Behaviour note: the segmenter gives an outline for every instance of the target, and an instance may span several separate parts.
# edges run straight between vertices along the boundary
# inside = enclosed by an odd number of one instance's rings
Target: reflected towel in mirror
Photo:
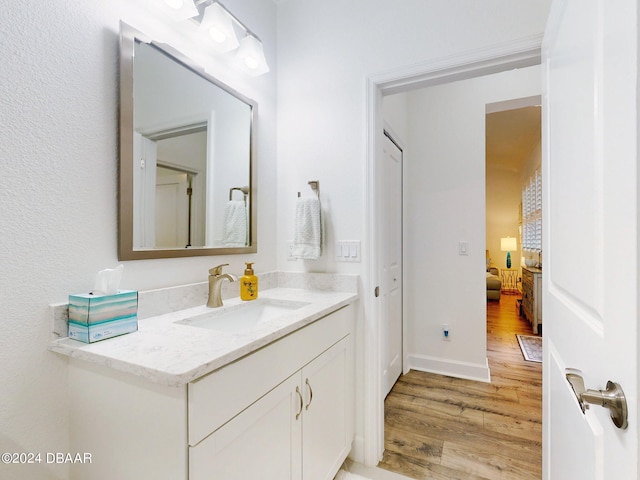
[[[316,196],[311,197],[301,197],[297,199],[295,215],[294,238],[292,248],[292,256],[296,258],[307,259],[318,259],[322,252],[322,229],[321,206],[319,198]]]
[[[243,247],[247,246],[248,232],[248,214],[245,202],[242,200],[232,200],[226,204],[224,213],[223,234],[222,240],[225,247]]]

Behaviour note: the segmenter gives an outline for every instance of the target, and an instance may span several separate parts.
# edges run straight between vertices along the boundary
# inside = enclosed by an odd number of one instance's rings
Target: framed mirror
[[[218,81],[177,51],[166,45],[157,43],[128,25],[121,23],[120,40],[120,83],[119,260],[128,260],[226,254],[255,253],[257,249],[255,176],[254,139],[257,104]]]

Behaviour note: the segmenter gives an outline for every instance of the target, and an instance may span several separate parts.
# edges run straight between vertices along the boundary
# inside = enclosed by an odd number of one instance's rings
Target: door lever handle
[[[618,383],[610,381],[607,382],[606,390],[585,389],[584,381],[578,370],[571,369],[567,369],[566,373],[566,377],[572,388],[584,415],[590,404],[602,406],[609,409],[612,421],[619,428],[626,429],[628,425],[627,417],[628,413],[626,398],[622,389]]]

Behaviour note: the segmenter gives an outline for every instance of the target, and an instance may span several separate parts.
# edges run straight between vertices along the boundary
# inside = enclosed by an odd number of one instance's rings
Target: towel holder
[[[308,183],[318,198],[320,197],[320,192],[319,181],[315,180],[317,181],[309,181]],[[301,195],[301,193],[299,191],[297,195],[299,198]]]
[[[244,195],[245,202],[246,200],[246,196],[247,196],[249,192],[249,187],[247,186],[243,186],[245,187],[233,187],[229,189],[229,201],[231,201],[233,192],[235,190],[241,191]]]

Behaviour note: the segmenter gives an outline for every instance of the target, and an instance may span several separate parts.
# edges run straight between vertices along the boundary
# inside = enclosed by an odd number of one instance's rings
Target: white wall
[[[284,269],[353,272],[363,272],[363,264],[339,263],[334,261],[333,242],[342,239],[363,239],[366,225],[364,197],[366,160],[366,78],[371,75],[539,33],[544,30],[549,1],[530,0],[522,2],[499,0],[471,3],[465,0],[441,1],[410,0],[398,2],[380,0],[347,2],[339,1],[288,0],[278,5],[278,117],[279,135],[278,150],[279,180],[278,263]],[[292,238],[294,204],[297,191],[306,189],[306,181],[320,179],[324,205],[329,216],[328,253],[318,262],[288,262],[286,241]]]
[[[1,43],[0,96],[1,111],[0,154],[4,174],[0,176],[1,231],[0,240],[2,314],[0,318],[0,452],[68,452],[68,397],[66,385],[66,360],[48,351],[50,315],[48,304],[66,301],[68,294],[91,290],[97,270],[117,264],[117,205],[118,35],[120,19],[156,38],[160,36],[188,54],[205,60],[213,75],[259,103],[258,131],[259,231],[258,254],[254,256],[204,257],[126,262],[122,287],[142,290],[164,286],[206,281],[208,269],[218,263],[231,263],[230,271],[241,273],[244,260],[254,260],[258,272],[275,269],[276,126],[275,79],[276,6],[265,0],[229,0],[224,4],[262,38],[272,73],[259,77],[245,77],[222,61],[209,59],[194,47],[188,26],[174,26],[147,9],[145,0],[111,0],[107,2],[72,0],[52,0],[45,2],[29,1],[5,4],[0,20]],[[0,465],[0,478],[66,479],[67,467],[43,464],[28,466]]]
[[[371,272],[367,270],[370,255],[365,237],[368,227],[365,182],[367,175],[367,77],[498,44],[543,33],[550,1],[546,0],[468,2],[464,0],[405,0],[396,3],[380,0],[346,2],[342,1],[287,0],[278,5],[278,198],[278,263],[279,269],[360,273],[363,285],[369,285]],[[287,240],[292,238],[294,205],[297,191],[305,189],[307,180],[320,180],[323,205],[327,214],[327,253],[317,262],[287,261]],[[363,240],[362,263],[339,263],[334,260],[333,243],[342,240]],[[363,292],[358,328],[359,338],[357,364],[360,382],[364,366],[362,337],[364,331],[376,328],[374,319],[367,317],[367,305],[372,301],[372,292]],[[470,225],[463,225],[448,235],[456,241],[464,234],[476,247],[484,244],[484,214]],[[479,362],[479,344],[484,345],[484,332],[471,351],[462,356]],[[484,170],[481,179],[473,177],[475,192],[484,192]],[[358,412],[364,412],[365,399],[358,383]],[[473,286],[471,295],[474,305],[480,305],[481,294]],[[358,437],[363,435],[364,419],[359,417],[356,423]],[[450,276],[459,265],[444,260]],[[477,241],[468,232],[477,229],[480,233]],[[481,273],[484,262],[484,252],[477,268]],[[475,312],[469,321],[478,321],[479,315]],[[458,294],[465,295],[466,285]],[[475,263],[467,269],[476,270]]]
[[[410,365],[415,368],[457,376],[487,379],[486,348],[485,216],[485,106],[489,103],[539,95],[541,86],[540,67],[535,66],[409,92],[409,135],[408,144],[409,160],[405,164],[405,220],[408,234],[405,253],[405,281],[406,298],[405,313]],[[469,242],[469,255],[458,255],[459,241]],[[442,327],[446,322],[450,327],[450,340],[443,340]],[[518,197],[519,182],[513,178],[513,189]],[[517,225],[517,201],[514,210]]]
[[[486,173],[486,210],[487,214],[486,223],[486,247],[489,251],[492,266],[499,268],[506,268],[506,252],[501,252],[501,238],[509,236],[517,239],[518,250],[511,252],[512,268],[519,269],[522,250],[519,232],[519,211],[521,200],[521,172],[513,169],[496,165],[488,165]]]

